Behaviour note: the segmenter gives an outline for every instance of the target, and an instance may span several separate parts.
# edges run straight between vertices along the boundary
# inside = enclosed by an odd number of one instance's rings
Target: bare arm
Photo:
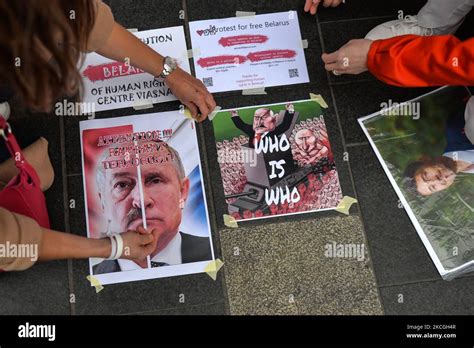
[[[127,57],[129,64],[141,69],[155,76],[160,75],[163,70],[163,56],[152,49],[119,24],[115,22],[110,36],[106,44],[99,49],[97,53],[111,59],[125,63]],[[202,121],[215,109],[216,105],[213,97],[207,90],[200,80],[195,78],[179,68],[167,77],[166,82],[173,93],[182,103],[188,107],[195,118],[201,114],[197,121]]]
[[[105,258],[110,256],[111,250],[111,244],[109,238],[105,239],[90,239],[72,234],[59,232],[47,229],[43,229],[43,238],[38,259],[41,261],[46,261],[64,259],[76,259],[92,257]]]
[[[103,56],[116,61],[124,62],[128,58],[130,65],[141,69],[157,77],[163,70],[163,56],[152,49],[147,45],[138,39],[131,33],[118,23],[114,23],[111,35],[105,45],[98,50],[97,53]]]
[[[237,111],[233,110],[232,112],[231,110],[231,118],[235,126],[240,130],[250,137],[254,136],[254,132],[252,126],[245,123],[240,117]]]
[[[111,243],[109,238],[97,239],[88,238],[68,233],[59,232],[43,228],[42,231],[42,240],[38,260],[43,261],[66,259],[82,259],[91,257],[106,258],[110,256],[111,252]],[[124,246],[124,252],[121,258],[128,259],[144,259],[154,251],[161,234],[158,230],[147,231],[140,226],[136,231],[128,231],[121,234]]]

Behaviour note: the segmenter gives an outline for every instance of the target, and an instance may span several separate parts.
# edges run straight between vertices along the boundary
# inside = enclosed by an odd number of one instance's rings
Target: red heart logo
[[[200,36],[203,36],[201,35],[205,32],[202,30],[197,30],[197,34]]]

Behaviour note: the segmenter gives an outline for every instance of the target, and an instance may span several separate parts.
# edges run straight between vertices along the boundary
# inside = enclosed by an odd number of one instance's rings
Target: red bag
[[[12,212],[29,217],[37,221],[39,225],[45,228],[50,228],[49,218],[44,194],[41,190],[40,181],[39,177],[35,170],[26,160],[13,134],[9,125],[1,115],[0,118],[0,137],[4,139],[8,149],[15,161],[15,165],[20,173],[14,177],[0,193],[0,206]]]

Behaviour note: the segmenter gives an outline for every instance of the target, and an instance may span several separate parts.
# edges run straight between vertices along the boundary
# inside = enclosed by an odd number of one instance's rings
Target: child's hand
[[[316,14],[319,4],[322,3],[324,7],[336,7],[341,4],[344,0],[306,0],[305,4],[304,9],[305,12],[309,12],[313,15]]]

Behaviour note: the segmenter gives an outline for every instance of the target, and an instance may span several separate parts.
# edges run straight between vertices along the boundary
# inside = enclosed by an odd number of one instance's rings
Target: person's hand
[[[336,7],[341,4],[344,0],[306,0],[305,4],[304,9],[305,12],[309,12],[313,15],[316,14],[319,4],[322,3],[324,7]]]
[[[122,233],[121,234],[123,240],[124,248],[121,258],[123,259],[136,260],[143,260],[147,258],[151,253],[155,251],[157,243],[160,237],[160,233],[156,228],[151,231],[147,231],[142,227],[138,227],[136,231],[132,230]]]
[[[367,64],[368,54],[373,40],[363,39],[357,39],[350,41],[335,52],[328,54],[324,53],[322,56],[322,60],[324,61],[326,70],[331,71],[336,75],[343,74],[359,74],[368,70]]]
[[[290,113],[294,113],[295,109],[294,110],[294,105],[291,103],[287,103],[285,107],[286,107],[286,110]]]
[[[204,121],[210,113],[214,111],[216,104],[213,97],[201,81],[195,78],[181,69],[179,67],[167,77],[166,82],[168,86],[176,97],[191,111],[193,118],[199,122]]]
[[[231,112],[231,117],[238,117],[239,115],[237,110],[231,110],[230,114]]]

